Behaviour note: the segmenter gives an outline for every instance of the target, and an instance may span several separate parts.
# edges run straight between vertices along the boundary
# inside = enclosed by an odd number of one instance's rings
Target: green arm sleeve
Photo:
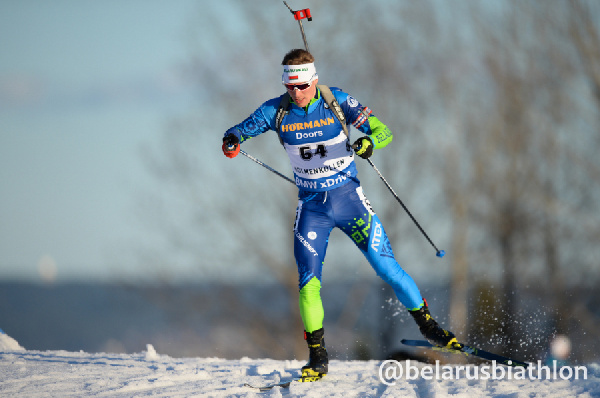
[[[388,145],[393,139],[393,135],[387,126],[381,122],[378,118],[374,116],[369,116],[368,120],[371,131],[370,137],[373,142],[375,150],[376,149],[382,148]]]

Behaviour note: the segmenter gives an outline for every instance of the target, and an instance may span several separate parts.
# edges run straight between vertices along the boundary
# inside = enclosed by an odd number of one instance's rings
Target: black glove
[[[364,159],[368,158],[373,154],[374,145],[370,137],[364,136],[355,141],[352,147],[356,154],[357,155]]]
[[[223,138],[223,142],[222,149],[225,155],[230,158],[233,158],[238,155],[240,149],[238,137],[234,134],[228,134]]]
[[[239,140],[237,136],[235,134],[231,133],[230,133],[223,138],[223,143],[227,144],[229,146],[234,146],[238,144],[239,144]]]

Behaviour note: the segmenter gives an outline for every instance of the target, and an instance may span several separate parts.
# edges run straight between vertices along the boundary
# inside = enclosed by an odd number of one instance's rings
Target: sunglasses
[[[311,87],[312,83],[312,81],[311,81],[307,83],[297,84],[284,84],[287,90],[292,91],[296,90],[303,91],[304,91]]]

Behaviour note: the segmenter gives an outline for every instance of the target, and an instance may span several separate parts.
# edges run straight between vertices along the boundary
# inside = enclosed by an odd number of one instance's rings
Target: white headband
[[[318,77],[315,67],[314,63],[307,63],[309,64],[293,65],[284,65],[282,79],[284,84],[293,83],[303,83],[312,81]]]

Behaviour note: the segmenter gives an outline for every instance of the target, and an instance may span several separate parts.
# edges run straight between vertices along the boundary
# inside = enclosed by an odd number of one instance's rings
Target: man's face
[[[307,106],[316,93],[318,78],[310,82],[302,83],[286,84],[286,88],[291,97],[298,106],[303,107]],[[307,84],[310,84],[310,86],[301,91],[299,88],[304,88]]]

